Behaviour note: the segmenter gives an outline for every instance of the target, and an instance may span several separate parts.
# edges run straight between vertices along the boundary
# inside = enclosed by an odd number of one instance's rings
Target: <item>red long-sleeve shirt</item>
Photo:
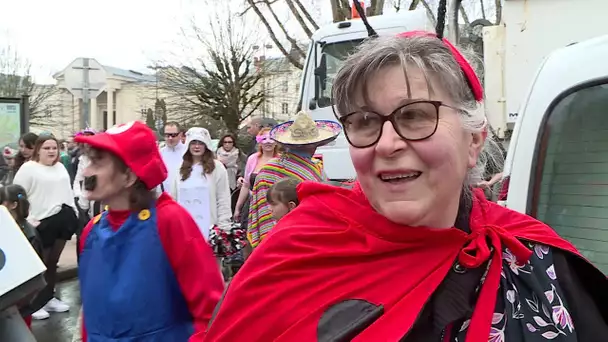
[[[224,289],[224,283],[218,265],[210,247],[203,237],[198,227],[190,214],[167,194],[163,193],[156,202],[156,209],[159,237],[175,274],[194,321],[195,334],[190,338],[190,342],[200,341],[207,327],[208,323]],[[117,231],[127,219],[131,213],[130,211],[115,211],[109,210],[107,217],[111,226]],[[79,251],[83,249],[86,239],[97,219],[93,219],[87,225],[82,232]],[[83,342],[86,342],[86,327],[83,319]]]

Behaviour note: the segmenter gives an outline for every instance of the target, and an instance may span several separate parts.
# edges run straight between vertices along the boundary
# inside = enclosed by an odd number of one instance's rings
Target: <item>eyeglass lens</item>
[[[427,139],[435,133],[438,122],[438,109],[441,105],[441,102],[429,101],[416,101],[404,105],[398,108],[389,115],[383,115],[372,111],[362,110],[354,112],[340,118],[344,128],[345,133],[352,146],[361,148],[371,146],[378,142],[381,136],[384,123],[389,120],[399,136],[410,141]]]

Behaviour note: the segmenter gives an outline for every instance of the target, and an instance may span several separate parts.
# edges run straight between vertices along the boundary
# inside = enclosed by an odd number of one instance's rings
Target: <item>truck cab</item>
[[[500,203],[511,209],[530,215],[548,224],[560,235],[571,242],[599,269],[608,275],[608,118],[606,111],[608,104],[608,36],[603,36],[560,48],[547,56],[537,72],[522,102],[505,163]]]
[[[369,35],[361,19],[355,19],[347,21],[330,24],[319,29],[312,37],[302,75],[300,100],[301,108],[309,113],[314,120],[328,120],[337,121],[332,109],[332,101],[331,94],[333,81],[339,69],[348,55],[352,53]],[[329,180],[340,181],[347,181],[355,178],[355,171],[348,150],[348,143],[343,132],[339,137],[328,145],[318,148],[316,157],[322,161],[324,171]],[[378,16],[368,18],[369,23],[379,35],[387,35],[416,30],[434,31],[434,28],[425,11],[424,9],[413,11],[407,11],[395,14]]]

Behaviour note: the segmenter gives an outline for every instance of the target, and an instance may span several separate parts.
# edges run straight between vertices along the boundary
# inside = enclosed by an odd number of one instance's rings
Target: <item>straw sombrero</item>
[[[305,112],[301,111],[297,115],[294,121],[285,122],[274,127],[269,134],[270,138],[284,145],[290,146],[313,145],[321,146],[330,142],[336,138],[340,133],[342,129],[340,125],[336,122],[327,120],[314,120]]]

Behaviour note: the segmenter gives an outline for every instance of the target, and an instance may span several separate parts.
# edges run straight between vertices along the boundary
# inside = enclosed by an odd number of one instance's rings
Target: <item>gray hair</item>
[[[366,85],[377,72],[385,67],[398,66],[403,67],[408,93],[411,94],[408,76],[408,69],[415,68],[420,70],[425,77],[429,94],[433,94],[433,83],[441,84],[456,107],[463,110],[459,112],[463,129],[472,132],[480,132],[486,130],[488,123],[484,112],[479,109],[479,104],[475,99],[466,77],[460,66],[447,46],[438,38],[431,36],[400,37],[396,36],[382,36],[377,38],[367,40],[359,46],[355,53],[349,56],[336,76],[332,91],[337,115],[345,115],[351,112],[355,103],[356,95],[362,92],[363,98],[367,103]],[[476,166],[468,172],[464,185],[466,189],[482,180],[488,163],[492,162],[501,169],[503,156],[500,149],[493,136],[488,135]],[[475,54],[468,51],[460,51],[475,69],[480,63],[471,64],[480,60]]]

